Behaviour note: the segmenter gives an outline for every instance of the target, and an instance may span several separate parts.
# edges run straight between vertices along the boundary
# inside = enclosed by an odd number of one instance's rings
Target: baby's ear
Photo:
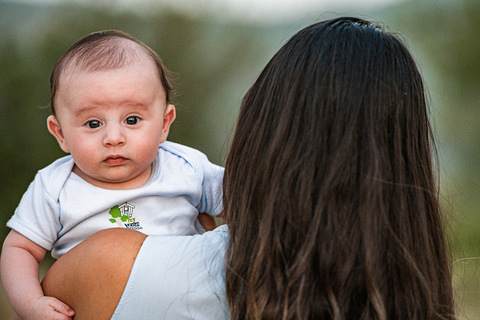
[[[56,116],[52,115],[50,115],[47,119],[47,127],[49,131],[56,139],[59,144],[59,145],[64,152],[69,153],[69,150],[65,140],[61,126]]]
[[[176,117],[176,111],[174,105],[169,104],[166,108],[164,115],[162,131],[161,136],[161,143],[165,142],[167,138],[171,124],[172,124]]]

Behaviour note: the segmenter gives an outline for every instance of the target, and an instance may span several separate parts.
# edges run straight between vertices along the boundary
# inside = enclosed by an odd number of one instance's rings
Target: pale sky
[[[224,11],[227,15],[231,15],[236,19],[257,20],[261,19],[274,20],[296,19],[311,15],[319,15],[326,11],[331,11],[344,10],[348,11],[352,10],[356,11],[369,10],[386,6],[395,3],[401,2],[403,0],[163,0],[159,1],[151,0],[118,0],[116,1],[129,4],[142,2],[145,3],[168,3],[181,8],[188,8],[192,10],[211,10]]]
[[[184,10],[192,12],[203,12],[220,13],[228,19],[263,22],[272,22],[280,20],[315,19],[326,12],[341,13],[367,13],[373,10],[406,0],[112,0],[68,0],[72,2],[89,3],[97,4],[103,2],[110,4],[115,3],[131,9],[140,11],[151,6],[157,6],[165,4]],[[65,2],[65,0],[17,0],[15,1],[34,2]]]

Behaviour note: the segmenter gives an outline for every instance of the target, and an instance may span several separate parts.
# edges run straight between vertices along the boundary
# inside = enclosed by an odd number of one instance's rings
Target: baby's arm
[[[39,281],[39,264],[43,259],[46,253],[46,250],[12,229],[8,235],[3,244],[0,266],[1,278],[6,295],[16,314],[23,319],[71,319],[75,312],[67,305],[54,297],[45,297]]]

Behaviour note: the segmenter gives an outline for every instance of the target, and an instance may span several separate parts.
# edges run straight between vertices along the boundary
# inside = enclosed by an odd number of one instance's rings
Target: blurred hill
[[[200,149],[208,155],[211,161],[222,165],[228,149],[228,139],[232,132],[241,98],[266,63],[287,38],[306,24],[338,14],[331,12],[293,22],[280,22],[276,24],[249,24],[218,17],[218,11],[207,14],[183,12],[162,6],[153,7],[146,12],[130,12],[117,5],[91,1],[86,5],[65,2],[44,5],[0,0],[0,163],[2,182],[0,186],[0,240],[9,232],[5,225],[37,170],[64,155],[46,129],[46,119],[49,114],[49,82],[50,72],[55,62],[72,43],[90,32],[107,29],[122,29],[144,42],[158,52],[167,67],[175,73],[178,95],[175,101],[178,114],[168,139]],[[476,319],[480,318],[480,197],[480,33],[480,4],[478,0],[427,1],[409,1],[373,12],[364,12],[360,16],[379,21],[402,34],[419,62],[430,95],[435,126],[439,142],[442,196],[451,227],[452,246],[461,319]],[[0,290],[0,319],[5,319],[11,311]]]

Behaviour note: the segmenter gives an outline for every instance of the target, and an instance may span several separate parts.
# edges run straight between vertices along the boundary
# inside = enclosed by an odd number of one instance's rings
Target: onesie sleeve
[[[59,205],[57,201],[51,197],[40,173],[37,173],[35,178],[28,188],[26,192],[23,196],[12,218],[8,221],[7,226],[16,231],[37,244],[47,250],[51,250],[53,244],[61,227],[59,216]]]
[[[223,210],[223,204],[222,200],[223,192],[223,180],[224,168],[214,164],[208,161],[207,157],[203,155],[202,163],[203,171],[202,191],[202,195],[200,203],[198,208],[197,208],[199,212],[204,212],[210,215],[215,216],[219,215]]]
[[[222,225],[214,230],[201,235],[187,236],[147,236],[136,258],[123,294],[111,319],[115,320],[124,319],[185,319],[208,320],[221,320],[230,319],[225,294],[224,274],[225,270],[225,253],[228,242],[229,233],[226,225]]]
[[[165,141],[161,146],[161,148],[166,150],[184,160],[194,171],[197,179],[194,183],[199,187],[195,193],[195,200],[194,205],[199,212],[203,212],[213,216],[219,215],[223,210],[222,198],[223,194],[222,189],[224,169],[220,166],[214,164],[210,162],[205,154],[200,151],[193,148],[178,144],[173,142]]]

